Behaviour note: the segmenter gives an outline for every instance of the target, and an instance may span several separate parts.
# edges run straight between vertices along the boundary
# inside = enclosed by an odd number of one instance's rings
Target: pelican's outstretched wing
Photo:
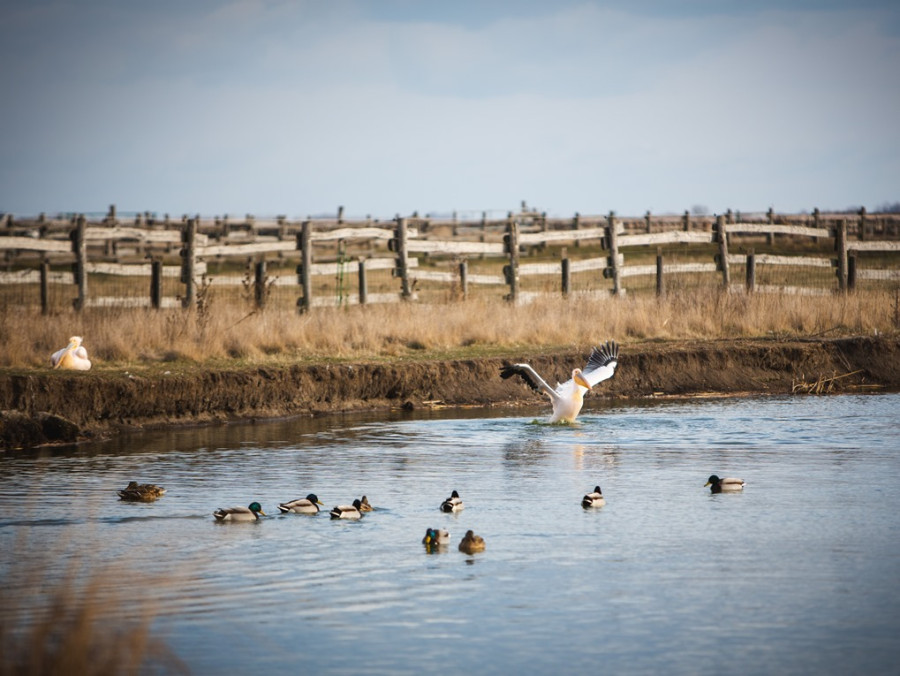
[[[618,344],[613,341],[609,341],[599,348],[594,346],[587,364],[583,370],[583,375],[592,387],[605,380],[613,376],[617,365],[618,355]]]
[[[524,382],[536,391],[545,393],[553,399],[560,397],[557,391],[553,388],[528,364],[521,363],[517,364],[504,365],[501,369],[500,375],[504,380],[517,375],[522,378]]]

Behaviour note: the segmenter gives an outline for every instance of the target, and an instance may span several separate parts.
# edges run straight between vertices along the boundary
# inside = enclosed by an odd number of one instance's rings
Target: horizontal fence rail
[[[731,212],[713,217],[693,215],[623,218],[614,214],[555,219],[528,210],[473,222],[412,216],[387,222],[329,219],[183,218],[177,221],[140,215],[126,225],[112,208],[102,219],[0,216],[0,248],[4,261],[0,282],[5,288],[38,286],[42,310],[49,311],[51,287],[66,286],[74,289],[73,307],[191,307],[210,278],[217,288],[241,290],[261,308],[272,289],[293,290],[298,310],[331,305],[379,303],[415,300],[442,287],[453,298],[467,298],[470,285],[502,288],[507,299],[519,303],[547,293],[612,296],[647,287],[640,278],[655,277],[655,293],[665,293],[667,282],[694,276],[732,292],[828,293],[855,289],[858,282],[885,283],[900,282],[900,214],[813,214],[777,215],[770,210],[762,219],[749,221]],[[759,281],[764,270],[807,268],[819,281],[809,286]],[[88,291],[89,287],[114,288],[116,278],[142,279],[144,291],[125,296]],[[267,267],[291,262],[293,273],[271,276]],[[3,302],[36,302],[14,298],[5,292]],[[732,270],[745,275],[740,283],[732,279]],[[370,288],[372,275],[379,276],[378,289]],[[523,255],[545,260],[522,262]],[[773,251],[755,253],[756,245]]]

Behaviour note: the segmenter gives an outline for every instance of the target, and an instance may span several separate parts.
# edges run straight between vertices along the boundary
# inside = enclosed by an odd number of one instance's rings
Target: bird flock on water
[[[583,396],[597,384],[612,377],[618,364],[619,346],[613,340],[593,349],[584,369],[577,368],[572,371],[571,378],[553,388],[527,363],[505,364],[499,373],[503,379],[519,377],[531,388],[548,396],[553,407],[549,423],[570,423],[575,421],[583,406]],[[81,337],[73,336],[66,347],[54,353],[51,357],[52,368],[89,370],[91,365]],[[246,506],[235,506],[217,509],[212,513],[216,522],[227,523],[257,522],[261,516],[268,516],[259,502],[255,501]],[[165,494],[167,490],[154,484],[140,484],[132,480],[124,489],[117,491],[122,500],[136,502],[153,502]],[[350,503],[337,505],[329,511],[331,519],[359,520],[367,513],[375,510],[364,494]],[[304,497],[277,504],[281,513],[316,515],[324,505],[315,493],[309,493]],[[713,494],[741,491],[746,483],[741,478],[710,476],[705,485]],[[438,551],[450,544],[450,534],[446,529],[428,527],[422,542],[428,552]],[[469,529],[457,546],[459,550],[469,556],[486,550],[484,539]],[[582,497],[581,506],[587,510],[602,507],[607,503],[600,487],[596,486]],[[449,496],[438,505],[442,513],[457,513],[466,508],[457,490],[453,490]]]

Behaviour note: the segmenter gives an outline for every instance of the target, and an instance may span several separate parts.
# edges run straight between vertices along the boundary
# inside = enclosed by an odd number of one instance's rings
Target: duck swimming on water
[[[163,488],[154,484],[139,484],[135,481],[130,481],[126,488],[118,491],[118,494],[122,500],[129,501],[152,502],[165,494],[166,490]]]
[[[605,505],[605,499],[598,484],[594,490],[594,491],[585,495],[582,500],[582,507],[586,508],[600,507]]]
[[[361,500],[357,499],[353,501],[352,505],[339,505],[334,507],[330,512],[331,518],[344,519],[360,519],[362,515],[360,510],[361,504]]]
[[[458,512],[464,509],[464,505],[457,491],[453,489],[451,496],[442,502],[440,507],[441,511],[449,513]]]
[[[716,475],[711,475],[706,483],[703,487],[709,486],[712,493],[730,492],[741,491],[745,484],[744,480],[737,478],[720,478]]]
[[[226,508],[219,508],[212,513],[218,522],[250,522],[257,521],[260,515],[267,516],[258,502],[253,502],[247,507],[243,507],[239,506]]]
[[[319,511],[319,505],[324,505],[315,494],[311,493],[304,498],[297,499],[284,503],[278,505],[279,510],[283,513],[317,514]]]
[[[485,551],[485,543],[482,537],[474,534],[473,530],[468,530],[458,547],[459,551],[469,554]]]

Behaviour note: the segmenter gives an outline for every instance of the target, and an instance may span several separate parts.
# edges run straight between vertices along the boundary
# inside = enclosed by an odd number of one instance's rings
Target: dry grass
[[[137,309],[91,310],[42,316],[39,312],[10,306],[0,309],[0,340],[4,346],[0,366],[16,368],[47,368],[51,352],[63,346],[70,335],[82,335],[97,368],[149,365],[178,361],[204,363],[238,360],[243,363],[266,363],[329,359],[383,359],[435,356],[476,356],[511,348],[579,348],[611,338],[623,341],[698,339],[888,333],[898,330],[898,291],[863,291],[845,295],[805,296],[727,293],[716,290],[673,290],[662,301],[652,296],[600,299],[548,297],[530,304],[517,306],[495,299],[438,304],[412,303],[316,309],[303,315],[281,310],[250,312],[235,304],[216,303],[215,295],[205,298],[199,309],[159,311]]]
[[[70,674],[101,675],[137,674],[151,667],[159,673],[186,672],[186,668],[151,630],[154,613],[152,594],[156,584],[165,584],[140,577],[142,585],[129,585],[128,599],[121,583],[123,579],[138,579],[138,575],[121,563],[91,570],[85,561],[72,558],[61,573],[49,565],[48,552],[34,544],[22,543],[21,538],[15,549],[17,555],[5,571],[0,609],[0,676],[25,674],[66,676]]]

